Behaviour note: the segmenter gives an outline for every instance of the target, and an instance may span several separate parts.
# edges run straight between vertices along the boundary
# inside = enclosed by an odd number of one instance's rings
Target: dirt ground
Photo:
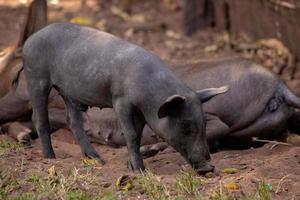
[[[212,154],[212,163],[217,167],[217,172],[200,178],[196,177],[190,178],[190,186],[196,185],[194,192],[177,187],[184,170],[190,172],[190,168],[180,155],[169,148],[155,156],[144,160],[146,166],[151,172],[147,175],[156,174],[149,182],[150,186],[146,185],[127,168],[127,152],[126,147],[116,149],[108,146],[94,144],[96,149],[107,162],[104,166],[82,159],[79,147],[68,130],[60,130],[52,136],[53,144],[57,156],[55,160],[42,159],[40,141],[34,141],[31,148],[25,148],[17,144],[10,138],[4,134],[0,135],[0,199],[91,199],[95,198],[100,199],[300,199],[300,147],[295,146],[266,144],[259,148],[252,148],[244,150],[225,150]],[[216,58],[227,56],[236,56],[236,53],[227,48],[211,53],[205,50],[225,35],[210,29],[200,31],[189,37],[183,35],[181,24],[181,8],[180,1],[155,0],[149,1],[135,1],[131,7],[125,9],[120,0],[104,1],[89,0],[82,6],[79,0],[62,0],[57,3],[50,1],[49,6],[49,22],[77,20],[81,23],[87,23],[95,27],[112,33],[142,46],[158,54],[161,58],[180,62]],[[0,0],[0,50],[16,43],[22,22],[26,14],[26,4],[22,4],[16,0]],[[127,174],[132,182],[122,189],[116,183],[118,178]],[[222,171],[227,168],[235,168],[231,175]],[[69,176],[72,170],[78,171],[77,177]],[[130,10],[129,15],[124,16],[122,12],[126,9]],[[55,165],[55,173],[47,170]],[[197,185],[195,181],[201,179],[202,183]],[[160,196],[150,193],[155,190]]]

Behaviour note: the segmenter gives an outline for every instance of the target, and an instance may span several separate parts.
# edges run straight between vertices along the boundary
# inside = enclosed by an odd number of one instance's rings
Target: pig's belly
[[[59,93],[63,96],[77,103],[88,106],[94,106],[102,108],[107,107],[112,107],[112,97],[110,89],[110,85],[108,82],[98,81],[90,81],[90,82],[82,80],[76,80],[78,81],[73,81],[65,82],[54,84],[56,88],[58,88]]]

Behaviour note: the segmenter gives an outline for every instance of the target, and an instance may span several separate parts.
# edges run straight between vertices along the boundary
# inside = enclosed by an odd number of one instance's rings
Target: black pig
[[[205,135],[205,121],[201,104],[217,94],[224,93],[229,88],[225,87],[206,89],[195,92],[176,78],[160,59],[149,51],[107,33],[101,32],[94,29],[67,23],[57,23],[48,26],[36,33],[27,40],[23,49],[23,65],[27,79],[29,92],[33,110],[33,121],[42,141],[43,153],[46,158],[56,158],[51,144],[47,105],[48,101],[48,95],[52,87],[56,89],[64,99],[67,111],[67,121],[72,131],[79,141],[83,155],[96,158],[105,163],[91,145],[84,131],[81,112],[86,110],[88,106],[105,107],[113,107],[115,111],[125,137],[129,155],[129,162],[134,171],[145,170],[140,150],[140,143],[142,131],[146,122],[152,130],[163,138],[181,154],[199,173],[214,170],[207,162],[210,158]]]

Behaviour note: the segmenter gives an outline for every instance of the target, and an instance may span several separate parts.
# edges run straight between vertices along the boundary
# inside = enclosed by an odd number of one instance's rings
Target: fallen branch
[[[252,137],[252,141],[261,142],[265,143],[269,143],[277,145],[282,145],[291,146],[293,145],[284,142],[280,142],[276,141],[268,140],[259,139],[255,137]]]
[[[290,176],[289,174],[285,176],[281,178],[281,179],[278,184],[276,189],[275,194],[278,194],[280,191],[280,187],[281,189],[284,180]]]
[[[298,7],[296,5],[285,1],[277,0],[270,0],[270,2],[276,5],[290,9],[295,9]]]

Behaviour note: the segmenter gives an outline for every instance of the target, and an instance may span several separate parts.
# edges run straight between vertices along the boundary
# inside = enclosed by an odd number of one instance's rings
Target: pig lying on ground
[[[129,156],[129,163],[134,171],[145,170],[140,150],[140,142],[143,129],[146,123],[153,131],[159,135],[184,157],[199,173],[212,171],[213,167],[206,162],[210,159],[205,133],[205,121],[202,110],[201,105],[215,95],[226,92],[228,87],[213,88],[201,90],[196,93],[177,79],[158,57],[142,48],[106,33],[89,28],[67,23],[58,23],[47,26],[30,37],[25,43],[23,50],[23,65],[27,79],[29,93],[33,109],[33,121],[42,143],[43,153],[46,158],[55,158],[50,136],[50,126],[48,118],[48,96],[53,86],[63,98],[66,105],[67,115],[67,121],[72,131],[79,141],[83,155],[98,159],[104,163],[98,154],[91,145],[84,131],[81,111],[86,111],[88,106],[105,107],[113,107],[123,132],[128,150]]]
[[[35,0],[30,3],[28,9],[27,16],[20,33],[19,39],[15,47],[10,47],[4,56],[0,58],[0,111],[1,115],[0,120],[0,125],[4,122],[15,120],[19,118],[24,116],[24,114],[31,112],[31,107],[28,101],[29,98],[27,90],[27,84],[24,78],[23,72],[19,77],[18,73],[22,67],[21,60],[21,50],[24,43],[27,38],[35,32],[39,30],[47,24],[47,0]],[[13,91],[11,87],[13,82],[14,82],[17,76],[20,80],[21,84]]]
[[[267,138],[272,139],[279,136],[288,128],[292,127],[297,121],[291,122],[291,117],[297,114],[294,108],[300,108],[300,99],[294,95],[278,77],[266,69],[251,61],[243,59],[230,59],[226,61],[205,63],[201,67],[198,63],[185,67],[177,67],[173,69],[179,77],[188,85],[193,89],[199,89],[207,87],[216,87],[223,84],[229,85],[230,90],[222,96],[218,96],[203,105],[204,112],[206,113],[207,123],[206,130],[207,138],[210,144],[214,143],[219,140],[232,141],[236,144],[242,143],[242,141],[249,140],[253,137]],[[293,131],[297,131],[295,128]]]

